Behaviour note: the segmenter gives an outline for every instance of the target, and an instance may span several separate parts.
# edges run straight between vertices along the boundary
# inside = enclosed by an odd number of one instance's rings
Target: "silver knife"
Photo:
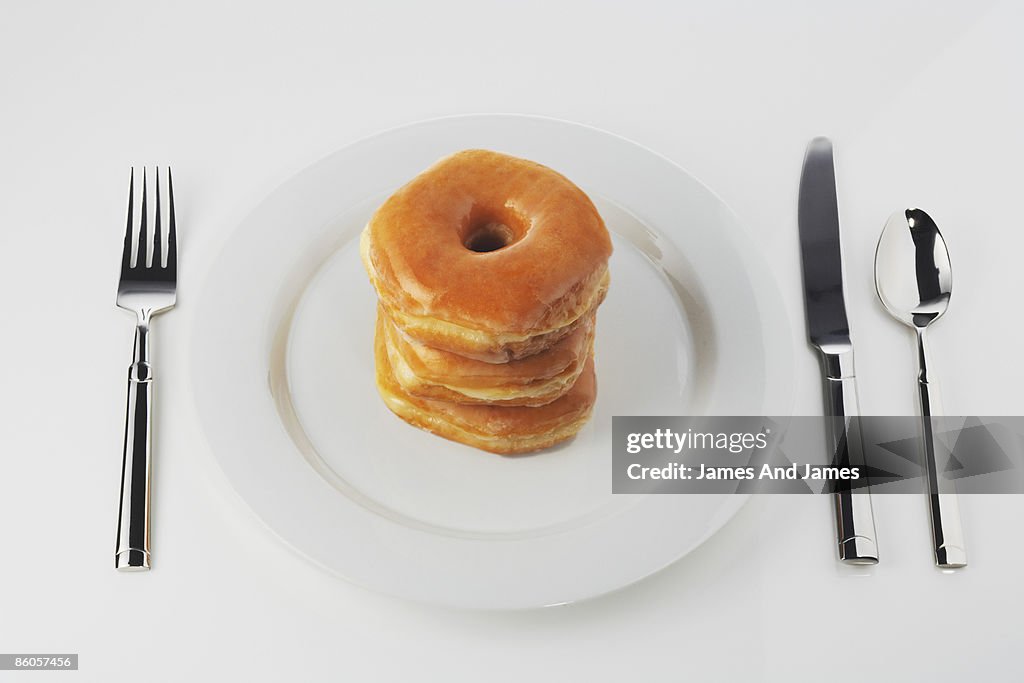
[[[855,378],[853,350],[844,299],[841,244],[832,144],[827,138],[819,137],[811,141],[806,151],[799,191],[798,219],[809,342],[820,351],[824,378],[825,408],[829,421],[829,443],[834,463],[863,463],[862,443],[856,430],[860,427],[854,419],[859,416]],[[878,560],[875,526],[869,488],[833,493],[839,560],[852,564],[876,564]]]

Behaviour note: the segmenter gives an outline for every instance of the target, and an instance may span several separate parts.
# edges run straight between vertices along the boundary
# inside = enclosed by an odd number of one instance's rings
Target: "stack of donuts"
[[[574,436],[590,417],[596,395],[593,349],[596,310],[606,294],[609,281],[607,263],[613,249],[607,229],[590,199],[567,178],[539,164],[491,151],[467,150],[442,159],[392,195],[374,214],[361,236],[361,257],[378,296],[375,348],[377,387],[387,406],[406,422],[449,439],[495,453],[514,454],[544,449]]]

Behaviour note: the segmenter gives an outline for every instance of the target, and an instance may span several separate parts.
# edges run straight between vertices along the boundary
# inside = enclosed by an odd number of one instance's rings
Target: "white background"
[[[969,497],[962,503],[972,566],[952,575],[933,569],[924,500],[876,496],[883,564],[867,571],[840,567],[834,558],[828,499],[758,497],[709,543],[668,570],[630,589],[587,603],[529,613],[473,613],[423,607],[368,593],[310,566],[273,538],[232,491],[200,434],[187,380],[193,306],[207,269],[236,225],[268,192],[313,161],[366,134],[423,118],[470,112],[529,112],[580,121],[629,137],[673,159],[715,190],[736,212],[775,271],[795,325],[797,414],[821,412],[817,362],[804,339],[795,213],[799,168],[808,138],[827,133],[836,143],[850,316],[857,345],[862,409],[871,414],[906,414],[914,409],[911,341],[876,303],[870,278],[874,244],[889,213],[918,204],[934,216],[947,238],[956,274],[952,308],[932,336],[948,414],[1023,414],[1019,291],[1024,227],[1018,212],[1024,153],[1023,10],[1014,2],[706,3],[632,2],[226,3],[18,3],[7,0],[0,25],[0,345],[5,363],[0,378],[0,652],[79,652],[81,671],[48,676],[93,681],[118,673],[158,680],[590,680],[1008,680],[1021,677],[1024,548],[1018,539],[1024,504],[1020,497]],[[154,517],[155,570],[147,574],[119,575],[112,566],[126,365],[130,359],[131,319],[113,307],[129,164],[173,164],[182,237],[179,307],[158,322],[155,342],[160,379]]]

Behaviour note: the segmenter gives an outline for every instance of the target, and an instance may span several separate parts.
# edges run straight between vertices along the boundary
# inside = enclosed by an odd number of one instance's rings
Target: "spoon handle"
[[[865,467],[862,442],[859,431],[859,411],[852,348],[838,352],[822,351],[826,411],[831,452],[834,466]],[[833,494],[839,557],[844,563],[860,565],[878,563],[875,523],[869,488],[859,491],[839,491]]]
[[[940,440],[935,419],[943,413],[937,385],[930,381],[930,359],[925,338],[925,328],[917,328],[918,384],[921,408],[925,469],[928,488],[929,508],[936,565],[943,568],[955,568],[967,566],[967,560],[958,498],[954,482],[943,475],[949,459],[950,449]]]

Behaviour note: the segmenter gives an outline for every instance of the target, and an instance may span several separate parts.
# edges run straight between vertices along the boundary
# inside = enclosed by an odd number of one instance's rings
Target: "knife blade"
[[[812,140],[807,149],[800,184],[798,212],[798,225],[804,278],[805,300],[809,336],[813,345],[819,348],[852,348],[844,298],[838,208],[832,146],[828,139],[819,137]]]
[[[832,144],[827,138],[817,137],[810,142],[806,151],[799,189],[798,222],[807,324],[810,343],[820,351],[829,441],[833,464],[840,466],[865,466],[859,428],[853,348],[845,304],[838,204]],[[876,564],[878,560],[875,526],[869,488],[857,491],[841,490],[833,494],[839,560],[852,564]]]

